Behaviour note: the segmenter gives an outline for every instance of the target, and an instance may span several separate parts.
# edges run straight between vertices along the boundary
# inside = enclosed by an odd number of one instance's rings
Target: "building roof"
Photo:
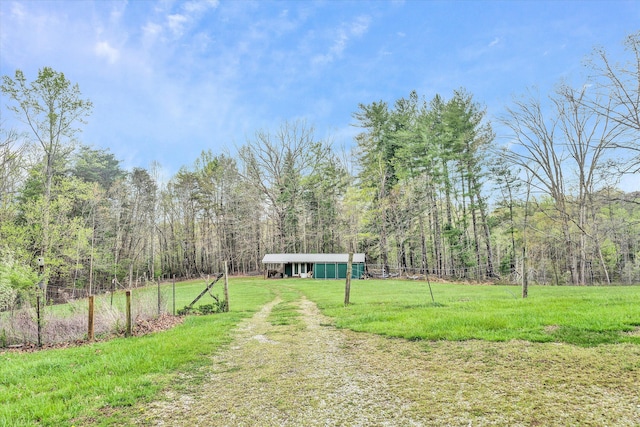
[[[348,263],[348,254],[266,254],[262,261],[263,264],[298,263]],[[365,263],[365,253],[353,253],[353,263]]]

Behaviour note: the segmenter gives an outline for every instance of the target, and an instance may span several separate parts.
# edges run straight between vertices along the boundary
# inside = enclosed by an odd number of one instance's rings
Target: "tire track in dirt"
[[[279,298],[266,305],[251,318],[240,323],[230,344],[212,357],[212,365],[205,369],[206,380],[192,389],[184,389],[190,378],[182,377],[177,388],[167,391],[163,399],[142,408],[137,424],[147,426],[528,426],[536,425],[599,426],[640,426],[640,398],[637,386],[640,382],[640,370],[612,364],[611,359],[620,353],[626,361],[640,356],[640,348],[632,345],[622,345],[581,348],[563,344],[516,341],[497,343],[474,340],[462,342],[413,342],[334,328],[331,319],[322,315],[315,304],[304,297],[297,301],[301,323],[286,325],[272,325],[268,320],[272,309],[280,302]]]
[[[275,299],[250,319],[241,324],[233,341],[228,348],[213,358],[213,371],[209,379],[194,394],[179,396],[169,392],[167,402],[156,402],[144,412],[148,415],[143,424],[175,426],[257,426],[319,426],[342,425],[362,426],[379,425],[423,425],[410,417],[406,411],[413,403],[394,394],[382,373],[362,368],[357,342],[344,331],[329,326],[330,320],[320,314],[315,304],[305,299],[298,301],[304,326],[295,325],[273,326],[267,320],[271,310],[281,300]]]

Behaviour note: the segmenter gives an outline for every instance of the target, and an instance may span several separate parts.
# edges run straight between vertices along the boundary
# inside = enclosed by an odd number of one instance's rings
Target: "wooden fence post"
[[[173,316],[177,315],[176,314],[176,310],[175,306],[176,300],[176,295],[175,284],[176,286],[175,273],[173,276],[172,284],[173,302],[172,306]]]
[[[127,289],[126,294],[126,327],[125,336],[129,338],[132,334],[131,303],[131,291]]]
[[[42,330],[41,309],[41,299],[40,292],[38,289],[38,293],[36,298],[37,326],[37,344],[39,348],[42,347]]]
[[[89,341],[93,341],[95,337],[94,332],[94,296],[90,295],[88,299],[89,303],[88,320],[88,339]]]
[[[350,289],[352,272],[353,254],[354,253],[349,253],[347,267],[345,287],[345,295],[344,304],[345,306],[349,305],[350,301]]]
[[[224,266],[224,272],[225,276],[224,279],[224,293],[225,303],[224,312],[229,312],[229,304],[228,283],[228,263],[225,259]]]
[[[161,314],[161,292],[160,281],[158,278],[157,293],[157,304],[158,316],[162,315]]]

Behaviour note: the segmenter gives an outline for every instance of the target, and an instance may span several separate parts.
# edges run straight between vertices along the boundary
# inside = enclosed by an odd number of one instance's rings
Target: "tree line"
[[[45,258],[47,283],[92,291],[98,286],[176,276],[189,278],[220,271],[226,260],[232,273],[260,272],[262,255],[274,252],[314,253],[365,252],[368,263],[382,270],[455,279],[564,284],[633,283],[640,280],[640,192],[619,191],[618,182],[626,176],[637,180],[640,173],[640,32],[626,38],[626,63],[612,63],[603,48],[592,53],[589,79],[578,89],[561,82],[546,98],[531,92],[515,100],[498,122],[509,132],[498,139],[484,108],[464,89],[455,90],[448,99],[438,95],[429,100],[414,91],[399,99],[358,105],[351,118],[358,131],[352,151],[341,151],[316,136],[315,127],[301,120],[283,122],[277,129],[259,130],[234,155],[206,150],[190,165],[184,166],[166,182],[160,180],[161,165],[125,170],[111,151],[82,144],[79,133],[93,105],[63,73],[44,66],[30,83],[21,70],[2,78],[2,91],[9,109],[24,126],[19,129],[1,129],[0,150],[0,304],[38,279],[35,258]]]

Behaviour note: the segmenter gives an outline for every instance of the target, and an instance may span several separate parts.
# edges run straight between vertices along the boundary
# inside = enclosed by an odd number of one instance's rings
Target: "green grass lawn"
[[[316,303],[325,314],[335,319],[335,323],[339,327],[414,340],[462,340],[477,339],[495,341],[506,341],[516,339],[538,342],[562,342],[583,346],[626,342],[640,344],[640,287],[531,287],[528,299],[519,298],[519,287],[482,285],[432,284],[435,305],[432,301],[428,286],[425,282],[393,280],[380,280],[352,281],[350,305],[344,308],[344,281],[326,281],[290,280],[282,283],[300,290]]]
[[[536,342],[562,342],[583,347],[621,343],[640,344],[640,287],[531,287],[529,299],[520,299],[518,287],[472,285],[432,284],[435,300],[433,304],[426,282],[382,280],[353,281],[351,291],[351,305],[343,307],[344,281],[295,280],[264,280],[260,278],[235,278],[230,281],[230,313],[188,317],[183,324],[171,330],[142,337],[122,338],[66,349],[46,350],[34,353],[0,352],[0,426],[68,426],[125,424],[134,404],[156,398],[161,389],[196,385],[199,369],[210,362],[210,356],[230,340],[230,331],[243,319],[277,296],[282,298],[268,319],[275,324],[290,324],[298,321],[293,302],[303,295],[316,302],[324,313],[333,318],[338,327],[415,340],[482,340],[495,341],[524,340]],[[204,281],[179,283],[176,287],[176,308],[182,308],[203,290]],[[180,381],[180,373],[189,373],[189,384]],[[170,299],[170,283],[161,290]],[[197,305],[210,302],[206,295]],[[155,288],[137,293],[155,292]],[[217,284],[214,292],[222,294]]]
[[[256,281],[236,279],[230,287],[231,312],[206,316],[191,316],[181,325],[171,330],[142,337],[122,338],[65,349],[46,350],[34,353],[0,352],[0,426],[64,426],[94,424],[109,425],[117,422],[118,409],[129,407],[139,401],[152,398],[159,390],[170,385],[178,372],[195,372],[209,361],[208,357],[229,340],[229,333],[241,319],[251,315],[263,305],[274,298],[273,292]],[[205,286],[201,280],[176,285],[176,307],[181,307],[192,301]],[[210,302],[211,297],[206,296],[197,304]]]

